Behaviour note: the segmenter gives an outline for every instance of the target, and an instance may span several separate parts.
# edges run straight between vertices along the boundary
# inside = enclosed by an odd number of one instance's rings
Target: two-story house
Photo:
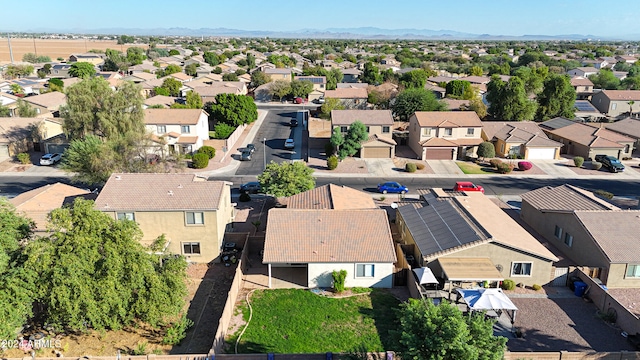
[[[575,89],[576,93],[577,100],[582,100],[589,99],[593,93],[593,89],[594,85],[588,78],[579,76],[575,76],[571,78],[571,86]]]
[[[39,95],[27,97],[23,100],[36,109],[37,115],[39,117],[59,117],[59,110],[61,106],[66,105],[66,96],[63,92],[53,91],[52,92],[46,93]]]
[[[308,96],[308,101],[313,101],[321,98],[325,95],[327,81],[325,76],[296,76],[294,80],[303,81],[310,81],[313,85],[313,90]]]
[[[573,77],[573,76],[588,77],[589,75],[593,75],[598,73],[598,69],[594,67],[577,67],[579,68],[572,69],[567,72],[569,75]]]
[[[352,87],[348,88],[337,88],[334,90],[329,90],[325,91],[325,98],[333,98],[338,99],[345,109],[366,109],[368,97],[367,89],[363,88],[355,88]]]
[[[185,255],[190,262],[207,263],[217,258],[221,251],[225,232],[232,222],[234,215],[234,209],[231,199],[230,183],[222,181],[207,181],[192,174],[170,174],[166,173],[156,174],[131,173],[117,174],[111,175],[95,202],[95,208],[111,215],[116,219],[136,221],[143,234],[141,241],[142,245],[149,245],[160,236],[164,235],[166,242],[162,244],[167,252]]]
[[[197,150],[203,145],[203,141],[209,139],[208,113],[200,109],[144,109],[145,113],[144,121],[147,131],[151,132],[156,138],[158,142],[166,146],[168,151],[183,154],[188,154]]]
[[[629,112],[634,113],[640,112],[640,90],[603,90],[593,94],[591,102],[599,111],[611,117],[615,117]]]
[[[393,158],[395,155],[395,148],[396,142],[392,139],[393,118],[390,110],[331,110],[331,119],[332,133],[334,128],[339,128],[342,133],[346,133],[353,122],[360,121],[367,127],[367,131],[369,136],[367,140],[361,144],[360,155],[361,158]]]
[[[272,81],[280,80],[291,81],[291,73],[292,73],[291,69],[285,68],[266,68],[263,70],[264,74],[268,75]]]
[[[408,144],[421,160],[452,160],[476,156],[478,145],[484,141],[481,136],[482,122],[475,112],[471,111],[449,112],[421,112],[413,113],[409,120],[409,139]]]

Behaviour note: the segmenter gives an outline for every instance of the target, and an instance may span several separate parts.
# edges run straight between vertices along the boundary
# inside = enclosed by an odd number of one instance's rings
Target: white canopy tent
[[[417,277],[418,280],[420,285],[425,284],[437,284],[439,283],[437,279],[435,277],[430,269],[426,267],[421,267],[423,268],[419,268],[413,269],[413,271]]]
[[[504,294],[500,288],[478,288],[476,289],[457,289],[458,292],[468,306],[470,311],[487,311],[491,310],[498,311],[506,310],[507,312],[511,311],[510,317],[512,326],[514,324],[516,316],[517,308],[509,298]]]

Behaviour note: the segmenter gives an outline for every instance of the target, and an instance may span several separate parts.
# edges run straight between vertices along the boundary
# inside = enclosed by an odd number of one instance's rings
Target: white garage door
[[[528,152],[528,154],[527,158],[530,159],[554,159],[555,152],[555,148],[530,148]]]
[[[5,160],[3,159],[9,157],[9,154],[8,145],[4,145],[0,144],[0,161]]]

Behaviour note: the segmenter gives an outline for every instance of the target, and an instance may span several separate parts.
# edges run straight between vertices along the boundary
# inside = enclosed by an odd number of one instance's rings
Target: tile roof
[[[313,83],[314,84],[325,84],[327,83],[326,78],[326,76],[296,76],[295,79],[301,81],[309,81]]]
[[[178,138],[177,143],[180,144],[196,144],[198,140],[198,136],[182,136],[182,135]]]
[[[329,90],[325,91],[325,98],[348,99],[352,99],[356,98],[361,99],[367,99],[368,97],[367,89],[361,88],[338,88],[334,90]]]
[[[426,127],[482,127],[482,122],[474,111],[447,112],[431,111],[419,111],[414,113],[420,127]]]
[[[440,100],[446,104],[447,104],[448,109],[452,111],[461,110],[463,110],[470,105],[470,100],[453,99],[449,98],[443,98],[445,99]]]
[[[66,96],[63,92],[53,91],[48,93],[43,94],[24,98],[25,101],[34,104],[44,107],[50,110],[57,110],[62,105],[66,104]]]
[[[287,200],[287,209],[333,209],[340,210],[373,209],[378,208],[374,203],[371,195],[358,190],[343,186],[339,186],[334,184],[328,184],[288,197]]]
[[[623,142],[634,142],[634,139],[625,136],[603,128],[595,128],[591,126],[579,123],[574,123],[574,124],[557,129],[549,131],[550,133],[589,147],[612,148],[619,148],[624,147]]]
[[[391,110],[331,110],[331,119],[332,125],[342,126],[343,125],[350,125],[357,120],[361,122],[365,125],[372,126],[370,125],[392,126],[394,122]]]
[[[112,174],[98,196],[95,205],[96,209],[103,211],[164,211],[215,210],[219,208],[223,192],[231,192],[227,182],[221,181],[205,181],[192,174],[180,174],[160,173],[156,174],[130,173],[123,174]]]
[[[539,128],[537,123],[530,121],[523,121],[519,122],[516,121],[512,122],[483,122],[483,130],[488,138],[490,140],[499,139],[509,143],[518,143],[523,144],[529,147],[559,147],[563,145],[562,143],[549,139],[545,133]]]
[[[640,211],[634,210],[627,211],[576,211],[575,216],[592,236],[596,243],[602,250],[612,263],[635,263],[640,262],[640,237],[637,236],[640,232]]]
[[[369,85],[370,84],[364,83],[337,83],[336,86],[339,89],[359,88],[363,88],[367,89]]]
[[[30,131],[29,128],[32,124],[37,124],[41,123],[44,119],[38,118],[5,117],[7,118],[0,118],[0,143],[14,143],[16,136],[23,135],[27,137]]]
[[[627,118],[620,120],[613,123],[607,124],[605,126],[607,129],[636,138],[640,138],[640,119],[630,118]]]
[[[571,78],[570,82],[572,86],[593,86],[594,84],[587,78],[579,76],[575,76]]]
[[[159,95],[155,95],[157,96],[154,96],[144,100],[144,104],[148,106],[158,105],[162,105],[168,108],[173,104],[175,103],[178,98],[169,96]]]
[[[468,77],[459,78],[458,80],[468,81],[473,84],[487,84],[490,82],[491,78],[486,76],[466,76]]]
[[[421,142],[420,145],[424,147],[454,147],[459,146],[455,142],[443,138],[433,137],[428,139]],[[482,139],[479,140],[482,141]]]
[[[345,210],[283,209],[274,208],[269,211],[264,249],[263,263],[353,263],[357,262],[378,263],[395,263],[397,260],[386,211],[381,209]]]
[[[375,142],[377,141],[385,143],[389,145],[397,145],[396,141],[389,137],[382,136],[377,134],[372,134],[371,136],[370,134],[366,140],[362,142],[362,146],[364,147],[369,143]]]
[[[547,186],[530,191],[521,195],[522,200],[526,202],[536,209],[545,212],[572,212],[576,210],[618,210],[620,209],[597,197],[590,192],[571,185],[566,184],[555,187]]]
[[[150,80],[157,79],[157,76],[154,74],[143,72],[137,72],[139,73],[134,73],[128,76],[138,78],[144,81]]]
[[[602,92],[605,96],[611,100],[618,101],[640,101],[640,90],[602,90]]]
[[[262,71],[266,74],[291,74],[291,69],[285,68],[266,68]]]
[[[203,113],[206,114],[203,110],[199,109],[145,109],[145,115],[144,120],[145,124],[152,125],[160,124],[161,125],[171,125],[175,124],[186,125],[196,125]]]

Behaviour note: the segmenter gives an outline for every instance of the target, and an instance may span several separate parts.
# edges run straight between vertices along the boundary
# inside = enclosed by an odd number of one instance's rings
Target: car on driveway
[[[54,165],[60,161],[61,159],[61,154],[59,153],[50,153],[43,155],[40,159],[39,163],[42,165],[47,166]]]
[[[459,181],[461,182],[456,182],[456,183],[453,189],[455,191],[475,192],[479,192],[484,193],[485,190],[482,186],[476,185],[474,183],[466,181]]]
[[[240,188],[240,192],[243,193],[257,193],[261,192],[261,187],[259,182],[248,182],[246,183],[241,185]]]
[[[295,146],[294,140],[290,138],[285,141],[284,146],[285,149],[293,149]]]
[[[254,153],[256,149],[254,144],[250,144],[252,143],[246,145],[245,150],[249,150],[252,153]]]
[[[252,153],[250,150],[246,149],[241,152],[240,159],[242,161],[251,161]]]
[[[291,119],[290,122],[290,126],[292,127],[296,127],[298,126],[298,122],[297,119]]]
[[[379,192],[384,194],[389,193],[397,193],[404,194],[408,192],[408,188],[396,182],[384,182],[386,183],[378,184],[377,188]]]
[[[624,166],[620,161],[620,160],[613,156],[603,155],[604,154],[600,154],[595,156],[595,161],[602,163],[602,166],[606,168],[611,172],[615,173],[624,171],[625,167]]]

